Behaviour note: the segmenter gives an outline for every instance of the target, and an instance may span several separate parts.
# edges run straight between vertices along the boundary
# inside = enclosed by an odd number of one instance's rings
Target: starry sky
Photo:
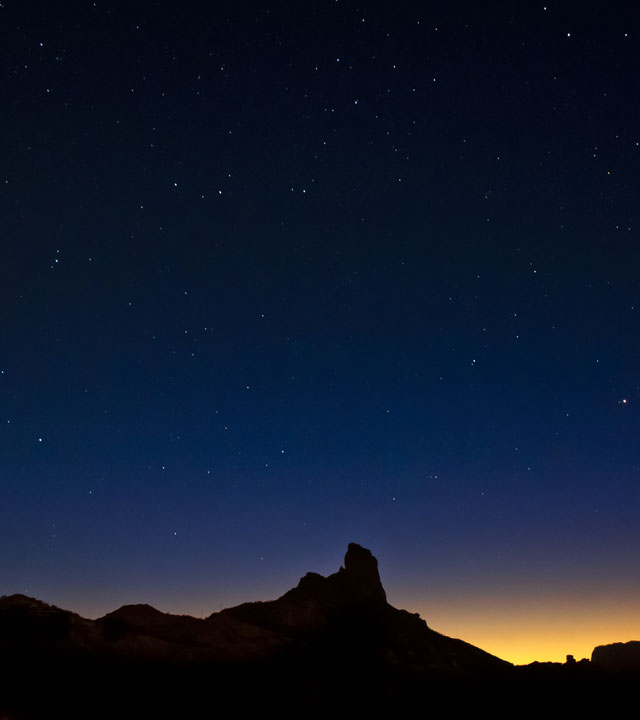
[[[420,613],[434,628],[516,662],[589,656],[594,644],[640,638],[640,479],[639,184],[640,170],[639,15],[626,3],[465,2],[150,2],[1,0],[0,7],[1,110],[0,593],[22,592],[94,618],[127,602],[147,602],[164,611],[201,615],[244,600],[276,598],[308,571],[335,572],[350,540],[372,549],[391,603]]]

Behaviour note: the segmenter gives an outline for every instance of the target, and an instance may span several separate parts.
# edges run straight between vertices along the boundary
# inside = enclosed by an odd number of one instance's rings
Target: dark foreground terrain
[[[280,716],[313,717],[358,717],[383,714],[405,717],[424,717],[435,714],[461,717],[481,709],[495,716],[552,716],[583,711],[610,713],[636,695],[639,680],[637,643],[595,649],[593,662],[560,664],[538,663],[518,668],[466,643],[434,632],[419,616],[389,606],[379,578],[376,560],[367,549],[350,543],[343,568],[326,578],[309,572],[296,587],[275,601],[248,603],[216,613],[205,619],[168,615],[146,605],[125,606],[95,621],[18,594],[0,598],[0,720],[55,718],[208,718],[274,711]]]

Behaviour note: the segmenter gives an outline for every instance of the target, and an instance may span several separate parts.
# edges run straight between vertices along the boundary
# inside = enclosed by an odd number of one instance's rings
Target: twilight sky
[[[640,638],[640,245],[639,15],[626,3],[492,2],[148,2],[3,0],[0,6],[1,115],[0,593],[22,592],[94,618],[126,602],[148,602],[162,610],[200,615],[230,604],[279,596],[308,571],[335,572],[351,540],[373,550],[391,603],[418,612],[436,629],[517,662],[589,655],[595,644]]]

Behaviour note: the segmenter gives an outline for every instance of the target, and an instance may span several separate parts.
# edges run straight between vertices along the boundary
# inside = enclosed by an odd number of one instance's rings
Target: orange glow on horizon
[[[476,602],[446,601],[442,598],[428,607],[414,602],[407,608],[420,614],[434,630],[463,640],[514,664],[526,664],[536,661],[564,662],[569,653],[577,660],[584,658],[590,659],[594,646],[640,639],[640,598],[570,598],[512,597],[508,598],[484,598]]]

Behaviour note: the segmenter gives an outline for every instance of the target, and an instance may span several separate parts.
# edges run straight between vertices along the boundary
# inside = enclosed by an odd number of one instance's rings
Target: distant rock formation
[[[592,656],[592,663],[608,671],[618,673],[640,673],[640,641],[631,641],[623,643],[621,642],[595,647],[593,651]]]
[[[335,578],[337,583],[342,582],[346,592],[357,598],[362,602],[369,602],[381,604],[386,603],[386,595],[379,576],[377,559],[372,554],[370,550],[366,549],[355,543],[350,543],[344,559],[344,568],[340,568]]]

